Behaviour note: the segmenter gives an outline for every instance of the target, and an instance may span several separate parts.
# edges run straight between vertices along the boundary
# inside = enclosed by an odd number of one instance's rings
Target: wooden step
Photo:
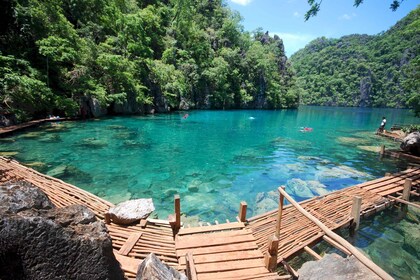
[[[230,236],[222,236],[216,237],[209,235],[203,238],[200,234],[197,238],[193,234],[192,238],[186,238],[184,239],[180,238],[176,243],[176,248],[177,250],[189,248],[197,248],[213,246],[228,244],[243,243],[241,242],[255,241],[255,239],[252,235]]]
[[[216,231],[226,230],[237,229],[241,229],[245,227],[244,223],[234,222],[236,223],[229,223],[216,225],[199,227],[189,228],[181,228],[178,233],[179,236],[184,235],[202,233]]]

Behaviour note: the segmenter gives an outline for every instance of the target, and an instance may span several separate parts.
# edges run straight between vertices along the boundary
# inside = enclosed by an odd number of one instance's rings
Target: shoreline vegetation
[[[318,38],[288,60],[281,38],[259,29],[247,33],[240,23],[241,16],[224,5],[222,1],[176,0],[163,3],[159,1],[142,2],[106,0],[94,1],[79,0],[72,6],[66,1],[48,2],[37,0],[23,3],[13,0],[6,3],[0,14],[2,18],[0,48],[0,114],[3,118],[24,121],[53,114],[63,116],[97,117],[109,114],[149,114],[194,109],[269,109],[296,108],[301,104],[406,108],[412,108],[419,112],[418,80],[416,75],[419,65],[419,34],[417,30],[420,8],[415,9],[388,31],[375,36],[351,35],[336,39]]]

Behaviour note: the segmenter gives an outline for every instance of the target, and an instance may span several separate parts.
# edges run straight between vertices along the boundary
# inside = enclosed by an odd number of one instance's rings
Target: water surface
[[[393,123],[415,123],[416,119],[406,110],[315,107],[302,107],[296,110],[260,111],[192,111],[185,120],[182,112],[164,115],[120,117],[114,117],[97,120],[49,124],[0,140],[0,151],[14,157],[40,171],[74,184],[114,203],[129,199],[153,197],[158,217],[165,219],[173,210],[173,196],[178,193],[181,197],[181,206],[183,213],[191,218],[190,222],[198,221],[197,216],[204,221],[235,219],[241,201],[248,202],[248,217],[276,208],[276,188],[281,185],[286,185],[286,189],[295,199],[300,200],[319,195],[382,176],[386,172],[395,172],[405,168],[405,163],[394,159],[380,159],[377,152],[381,144],[396,148],[396,143],[374,135],[383,115],[387,116],[389,126]],[[312,131],[302,132],[303,127],[310,127]]]

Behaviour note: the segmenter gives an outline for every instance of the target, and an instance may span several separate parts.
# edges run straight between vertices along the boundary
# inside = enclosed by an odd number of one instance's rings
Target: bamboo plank
[[[201,280],[212,280],[217,279],[232,278],[244,276],[263,274],[267,273],[267,270],[263,267],[259,267],[255,268],[251,268],[238,270],[221,272],[203,273],[199,273],[197,277]]]
[[[141,262],[141,260],[128,257],[121,255],[118,253],[114,251],[114,255],[117,260],[121,265],[121,267],[123,270],[123,271],[132,273],[136,275],[137,273],[138,267]]]
[[[206,254],[216,253],[231,252],[235,251],[252,250],[258,249],[258,247],[255,242],[245,242],[247,243],[242,243],[227,245],[208,247],[199,248],[187,249],[177,250],[176,253],[178,257],[183,256],[185,255],[187,251],[191,251],[192,252],[194,256]]]
[[[203,238],[200,234],[199,236],[195,238],[191,238],[181,239],[176,242],[176,246],[177,250],[182,249],[188,248],[205,247],[220,245],[228,244],[243,243],[241,242],[255,241],[255,238],[251,235],[246,235],[226,237],[220,236],[222,237],[214,237],[211,235],[205,238],[205,242],[203,242]]]
[[[260,251],[256,250],[250,250],[248,251],[232,252],[228,252],[212,254],[200,255],[194,256],[194,263],[197,264],[210,263],[214,263],[228,261],[237,260],[242,259],[240,260],[253,259],[262,258],[262,254]],[[184,257],[179,259],[179,264],[182,265],[186,265]]]
[[[198,274],[203,273],[215,272],[219,272],[244,269],[251,268],[265,267],[264,266],[264,262],[262,258],[260,259],[242,260],[228,261],[224,262],[222,266],[220,263],[214,263],[196,264],[195,267]],[[268,272],[267,270],[264,272]]]
[[[209,226],[204,226],[197,228],[183,228],[179,231],[178,235],[184,235],[191,234],[208,232],[224,230],[237,229],[241,229],[245,227],[244,223],[233,222],[233,223],[222,224]]]

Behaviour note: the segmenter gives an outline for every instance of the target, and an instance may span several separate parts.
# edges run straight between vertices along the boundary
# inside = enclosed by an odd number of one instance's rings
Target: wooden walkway
[[[47,122],[56,122],[72,120],[71,118],[46,118],[44,119],[40,119],[22,123],[21,124],[5,127],[0,127],[0,137],[3,137],[13,133],[17,131],[23,130],[31,127],[35,127]]]
[[[268,238],[275,233],[277,209],[249,219],[244,223],[238,222],[191,228],[181,228],[174,239],[172,228],[168,221],[151,219],[143,220],[138,225],[124,226],[111,223],[107,225],[113,244],[114,252],[128,278],[134,278],[139,264],[152,251],[163,261],[178,270],[191,269],[191,263],[196,274],[196,279],[236,279],[240,280],[261,279],[285,279],[284,277],[270,272],[265,268],[264,255],[267,251]],[[383,209],[393,203],[392,195],[397,196],[402,192],[405,179],[409,178],[413,181],[412,194],[417,196],[420,185],[420,168],[412,168],[403,172],[381,178],[351,187],[320,197],[316,197],[300,203],[306,210],[333,230],[350,224],[352,220],[350,213],[354,196],[362,197],[361,215],[367,215]],[[74,204],[85,205],[93,211],[99,219],[104,219],[104,215],[112,204],[81,189],[23,166],[16,161],[0,157],[0,183],[18,180],[26,180],[41,188],[58,208]],[[283,212],[278,251],[279,261],[287,260],[326,237],[322,230],[293,207],[285,206]]]
[[[179,270],[186,270],[186,257],[187,253],[191,254],[194,263],[197,279],[203,280],[220,279],[235,279],[239,280],[254,279],[281,279],[276,273],[270,273],[265,266],[263,254],[259,250],[255,238],[250,230],[245,229],[244,223],[238,222],[209,226],[181,229],[176,237],[176,252],[179,259]]]
[[[388,196],[402,192],[405,179],[409,178],[413,180],[413,189],[420,188],[420,168],[413,168],[399,173],[381,178],[351,187],[340,190],[321,197],[316,197],[300,203],[302,207],[328,227],[333,230],[349,225],[352,219],[350,214],[353,202],[353,197],[357,196],[362,197],[361,216],[368,215],[384,209],[393,203],[392,198]],[[325,234],[321,229],[291,206],[286,206],[283,211],[278,254],[282,259],[286,260],[291,258],[302,251],[305,247],[315,244],[321,240]],[[259,248],[263,253],[267,252],[268,238],[272,236],[275,232],[277,217],[277,209],[270,212],[249,219],[246,228],[251,230],[256,238]],[[418,191],[413,191],[414,195]]]

